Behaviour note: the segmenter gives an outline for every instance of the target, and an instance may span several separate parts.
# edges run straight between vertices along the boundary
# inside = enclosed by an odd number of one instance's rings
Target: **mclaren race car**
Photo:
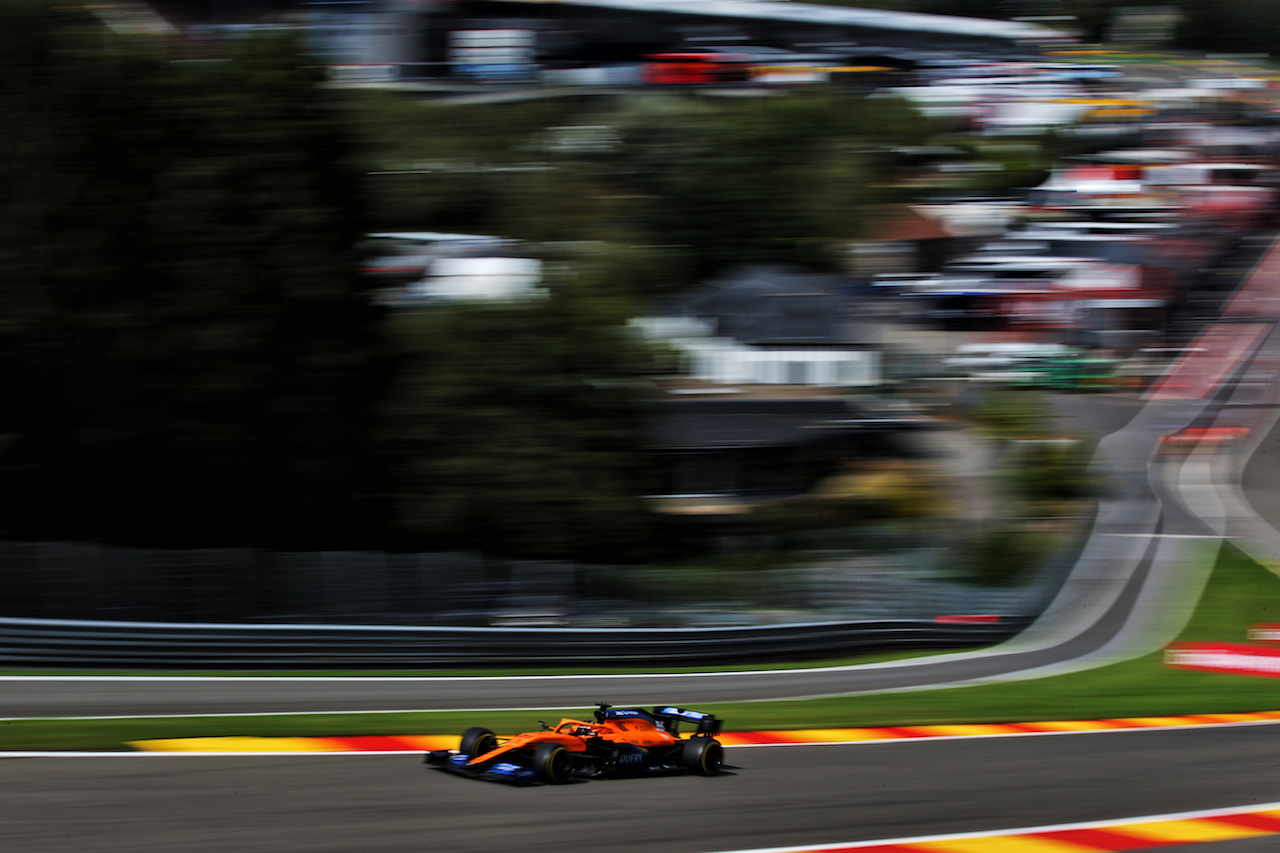
[[[444,770],[476,778],[520,784],[563,783],[575,777],[616,777],[686,772],[706,776],[716,775],[723,765],[723,746],[715,739],[723,724],[714,715],[665,705],[648,710],[640,708],[617,708],[599,702],[592,722],[563,718],[554,726],[540,721],[541,730],[500,738],[487,728],[471,728],[462,735],[458,750],[428,751],[424,762]],[[679,729],[683,723],[694,727],[687,738],[682,738]]]

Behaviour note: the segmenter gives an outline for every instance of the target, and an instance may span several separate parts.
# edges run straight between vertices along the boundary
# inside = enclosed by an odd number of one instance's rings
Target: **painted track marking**
[[[1280,834],[1280,802],[1240,808],[1207,810],[1117,820],[1012,829],[1004,831],[927,836],[838,844],[728,851],[723,853],[841,853],[846,850],[861,853],[1110,853],[1156,847],[1232,840]]]
[[[906,740],[1020,736],[1257,724],[1280,722],[1280,711],[1250,713],[1208,714],[1172,717],[1141,717],[1078,721],[1054,721],[1002,724],[969,724],[809,730],[783,730],[748,732],[723,732],[717,738],[727,747],[776,746],[894,742]],[[448,735],[412,736],[298,737],[233,737],[177,738],[133,741],[129,745],[141,751],[173,752],[282,753],[389,752],[455,748],[459,737]]]

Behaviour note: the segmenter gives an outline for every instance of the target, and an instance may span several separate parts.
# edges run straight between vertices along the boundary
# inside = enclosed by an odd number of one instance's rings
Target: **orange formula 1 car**
[[[501,740],[488,729],[477,727],[464,732],[458,749],[427,752],[425,762],[441,769],[476,778],[520,784],[563,783],[574,777],[612,777],[684,772],[707,776],[718,774],[723,763],[723,747],[715,738],[723,724],[714,715],[675,707],[656,707],[651,711],[639,708],[617,708],[599,702],[592,723],[566,718],[553,726],[540,721],[541,729]],[[688,738],[682,740],[678,727],[684,722],[695,727]]]

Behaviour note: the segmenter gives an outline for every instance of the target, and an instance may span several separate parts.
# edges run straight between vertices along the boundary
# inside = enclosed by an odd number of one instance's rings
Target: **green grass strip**
[[[1023,682],[872,695],[698,706],[722,717],[731,731],[1095,719],[1211,713],[1242,713],[1280,709],[1280,679],[1167,669],[1159,653],[1094,670]],[[46,720],[0,721],[0,750],[66,750],[121,749],[128,741],[176,737],[248,736],[329,736],[429,734],[456,734],[476,724],[505,734],[535,728],[537,720],[581,713],[567,712],[455,712],[85,720],[64,721]],[[1248,625],[1280,621],[1280,578],[1230,546],[1223,548],[1203,597],[1179,641],[1243,642]]]

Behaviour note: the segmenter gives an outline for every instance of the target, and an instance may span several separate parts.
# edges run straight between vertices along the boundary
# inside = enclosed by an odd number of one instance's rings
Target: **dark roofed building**
[[[667,302],[663,309],[667,315],[692,317],[707,323],[713,334],[732,338],[743,344],[755,346],[830,346],[847,344],[843,318],[842,293],[845,282],[841,277],[805,273],[788,267],[772,265],[754,265],[735,269]]]
[[[760,265],[738,268],[666,300],[652,315],[632,322],[648,338],[662,340],[683,356],[688,374],[696,380],[725,384],[829,386],[838,387],[873,386],[880,382],[879,342],[869,326],[852,321],[846,308],[848,281],[841,277],[808,273],[782,266]]]
[[[878,383],[879,353],[865,342],[851,343],[845,317],[844,277],[815,274],[780,265],[749,265],[732,270],[668,299],[649,324],[650,333],[686,353],[691,375],[671,379],[667,394],[654,405],[648,433],[660,506],[681,515],[731,515],[753,503],[804,494],[852,458],[893,452],[890,435],[913,424],[869,414],[848,396],[848,387]]]
[[[653,508],[677,524],[672,530],[692,544],[734,547],[728,543],[764,532],[750,520],[752,507],[806,495],[854,459],[910,455],[911,449],[898,443],[902,431],[932,427],[930,420],[911,417],[885,417],[852,401],[834,396],[803,398],[666,398],[653,406],[649,428],[649,450],[653,480],[650,496]]]
[[[855,455],[857,447],[868,448],[869,438],[859,427],[861,416],[850,401],[834,397],[818,399],[665,399],[654,406],[649,434],[650,448],[655,457],[656,495],[670,499],[713,498],[719,504],[731,499],[752,502],[805,493]]]
[[[651,448],[667,451],[699,451],[723,449],[774,448],[820,443],[835,433],[823,433],[823,428],[839,430],[848,428],[858,414],[849,401],[834,397],[812,399],[770,400],[746,399],[665,399],[658,404],[650,440]]]

